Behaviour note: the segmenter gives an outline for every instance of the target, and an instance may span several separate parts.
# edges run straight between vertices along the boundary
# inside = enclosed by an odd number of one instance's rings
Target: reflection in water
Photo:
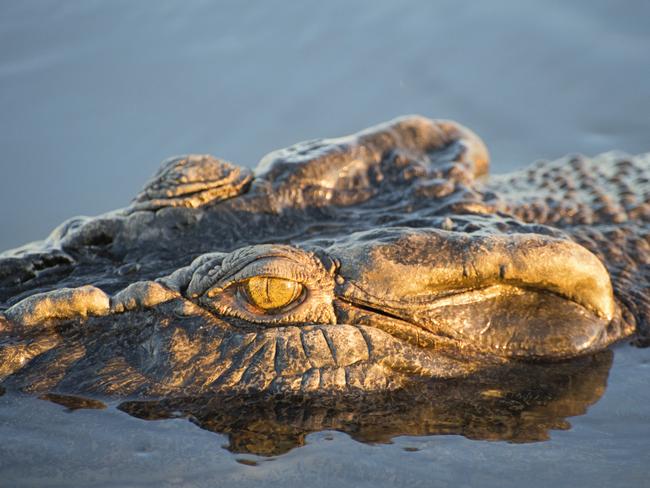
[[[153,401],[131,401],[120,404],[120,409],[136,417],[151,420],[186,417],[204,429],[229,435],[228,449],[234,452],[271,456],[281,454],[304,444],[306,434],[323,430],[339,430],[362,442],[375,443],[388,442],[397,435],[459,434],[472,439],[530,442],[546,440],[550,429],[568,429],[570,425],[565,418],[582,414],[603,395],[613,355],[610,350],[595,355],[555,364],[530,364],[516,363],[461,380],[421,383],[399,392],[330,397],[270,397],[248,396],[186,398]]]
[[[94,399],[86,398],[74,395],[65,395],[53,393],[47,393],[39,396],[40,399],[49,401],[66,407],[69,411],[73,411],[81,409],[106,409],[106,404],[101,401]]]

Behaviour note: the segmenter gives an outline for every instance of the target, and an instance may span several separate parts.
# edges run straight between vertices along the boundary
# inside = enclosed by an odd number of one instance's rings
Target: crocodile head
[[[344,390],[383,391],[428,378],[456,378],[514,361],[556,361],[594,352],[647,326],[649,248],[648,159],[608,155],[592,160],[580,157],[539,164],[524,172],[488,178],[488,153],[477,135],[456,123],[406,116],[345,138],[305,142],[267,155],[253,172],[207,155],[169,159],[128,208],[94,218],[77,218],[63,224],[46,240],[4,254],[0,262],[0,299],[5,309],[0,318],[0,375],[5,385],[34,391],[49,390],[145,396],[213,392],[319,392]]]

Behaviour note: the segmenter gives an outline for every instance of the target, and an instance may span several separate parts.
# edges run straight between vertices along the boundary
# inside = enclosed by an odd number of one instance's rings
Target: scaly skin
[[[488,152],[476,134],[453,122],[404,117],[345,138],[305,142],[267,155],[253,172],[205,155],[169,160],[129,207],[94,218],[75,218],[59,226],[48,239],[2,254],[0,266],[0,379],[5,387],[25,390],[126,395],[141,397],[207,393],[378,391],[397,389],[423,378],[456,378],[522,361],[557,361],[602,350],[614,341],[633,336],[642,344],[650,334],[650,155],[630,156],[615,154],[538,163],[523,171],[488,178]]]

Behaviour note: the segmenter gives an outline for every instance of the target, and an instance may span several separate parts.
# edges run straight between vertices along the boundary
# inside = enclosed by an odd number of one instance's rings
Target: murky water
[[[80,2],[29,1],[0,3],[0,209],[0,250],[44,237],[55,225],[73,215],[101,213],[127,204],[164,157],[184,152],[208,152],[251,167],[265,152],[307,138],[345,134],[406,112],[455,119],[474,129],[489,144],[496,173],[518,168],[538,158],[556,158],[570,151],[591,154],[617,148],[633,153],[650,150],[650,3],[630,1],[536,2],[343,2],[258,3],[224,2],[143,3],[86,1]],[[570,430],[551,430],[549,441],[522,444],[503,441],[469,440],[459,435],[396,437],[392,444],[366,444],[355,441],[354,421],[313,424],[349,432],[318,431],[307,435],[303,446],[271,458],[232,452],[221,447],[233,441],[182,419],[147,421],[129,416],[111,402],[105,410],[68,411],[62,405],[8,393],[0,398],[0,486],[212,486],[235,485],[330,486],[345,483],[357,486],[567,486],[643,486],[648,481],[650,441],[650,353],[621,344],[616,349],[604,396],[601,391],[582,407],[595,402],[586,415],[569,418]],[[560,419],[582,412],[562,407],[551,427],[568,428]],[[419,423],[403,432],[424,434]]]

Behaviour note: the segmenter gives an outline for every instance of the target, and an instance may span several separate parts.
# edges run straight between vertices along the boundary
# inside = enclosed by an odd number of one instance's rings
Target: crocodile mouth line
[[[487,283],[483,286],[475,288],[463,288],[451,289],[445,292],[415,297],[406,303],[386,298],[377,297],[354,282],[348,283],[349,289],[354,290],[346,296],[340,296],[336,298],[355,307],[395,319],[411,323],[413,318],[424,312],[452,306],[470,305],[505,296],[514,296],[535,293],[554,296],[568,303],[579,306],[587,312],[593,315],[595,319],[611,321],[613,317],[611,312],[597,309],[560,291],[551,287],[543,287],[535,284],[519,283],[514,280],[494,283]]]
[[[352,299],[339,299],[341,306],[356,310],[358,315],[364,316],[367,324],[423,349],[448,350],[460,350],[474,354],[518,357],[523,355],[554,360],[573,356],[589,351],[593,343],[605,332],[605,328],[614,318],[605,317],[581,303],[553,290],[534,286],[525,286],[501,283],[470,290],[455,290],[409,307],[384,302],[379,305],[379,300],[366,293],[365,299],[357,295]],[[514,330],[519,330],[524,323],[534,339],[522,339]],[[560,354],[547,356],[551,346],[563,343]]]
[[[446,347],[457,349],[463,347],[460,342],[450,335],[441,330],[433,331],[396,313],[374,306],[370,303],[361,303],[337,297],[337,308],[346,314],[360,313],[366,316],[356,318],[357,322],[385,332],[398,339],[403,340],[414,346],[427,349],[440,349]]]

